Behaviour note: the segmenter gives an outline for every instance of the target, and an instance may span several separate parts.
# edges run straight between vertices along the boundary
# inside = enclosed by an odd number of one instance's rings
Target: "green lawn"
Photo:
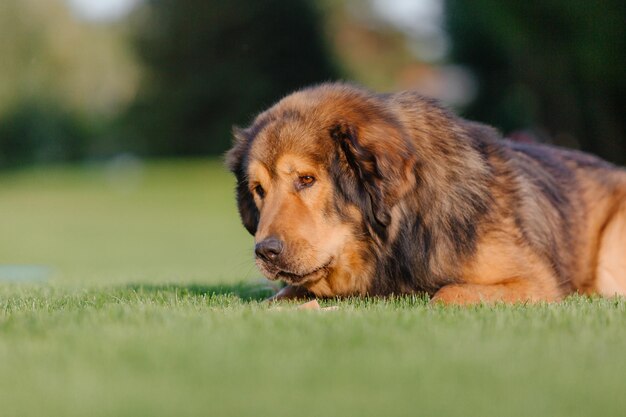
[[[251,259],[251,239],[239,224],[232,194],[233,181],[216,161],[156,162],[143,166],[121,163],[117,172],[108,167],[40,169],[0,175],[0,417],[25,416],[396,416],[626,416],[626,301],[574,298],[556,305],[458,308],[430,307],[421,299],[326,301],[341,308],[336,312],[276,310],[259,301],[271,291],[254,269]],[[5,265],[40,265],[39,269],[21,276]]]
[[[85,285],[137,282],[161,283],[182,282],[235,282],[259,276],[253,268],[251,238],[240,224],[233,195],[234,180],[218,161],[164,162],[142,165],[122,161],[108,166],[43,169],[0,175],[0,264],[38,264],[50,267],[54,283]]]

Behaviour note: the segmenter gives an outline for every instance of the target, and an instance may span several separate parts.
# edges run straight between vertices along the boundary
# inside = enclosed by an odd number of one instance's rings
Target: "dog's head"
[[[227,164],[237,178],[237,201],[243,225],[255,238],[255,253],[259,269],[270,279],[280,279],[295,285],[303,285],[319,295],[343,295],[367,292],[367,257],[373,243],[387,240],[392,222],[392,209],[414,185],[415,153],[407,133],[384,99],[359,89],[341,84],[327,84],[294,93],[259,115],[249,128],[234,130],[235,144],[227,155]]]

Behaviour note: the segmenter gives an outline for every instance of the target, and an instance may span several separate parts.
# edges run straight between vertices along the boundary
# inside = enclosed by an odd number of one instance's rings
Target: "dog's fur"
[[[294,92],[257,117],[248,129],[235,129],[235,144],[227,155],[227,164],[237,178],[237,200],[243,224],[259,245],[269,238],[282,242],[282,250],[274,257],[257,257],[257,266],[270,279],[281,279],[289,284],[283,295],[299,295],[301,289],[321,297],[428,293],[435,300],[450,303],[553,301],[572,293],[626,294],[626,171],[587,154],[536,144],[524,144],[502,139],[493,128],[456,117],[434,101],[411,92],[377,94],[346,84],[330,83]]]

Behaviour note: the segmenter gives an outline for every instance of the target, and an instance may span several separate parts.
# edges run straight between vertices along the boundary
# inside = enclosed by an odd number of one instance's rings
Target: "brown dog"
[[[326,84],[293,93],[256,117],[250,128],[235,130],[235,144],[226,157],[228,165],[237,178],[237,197],[242,223],[255,238],[258,268],[270,279],[280,279],[290,284],[281,296],[300,295],[304,290],[321,297],[428,293],[436,300],[448,303],[554,301],[572,293],[626,294],[626,171],[587,154],[547,146],[516,143],[501,138],[493,128],[458,118],[435,102],[410,92],[380,95],[345,84]]]

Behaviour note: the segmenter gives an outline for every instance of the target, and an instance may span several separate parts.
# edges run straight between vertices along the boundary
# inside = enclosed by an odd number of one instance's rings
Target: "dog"
[[[293,92],[259,115],[248,128],[234,128],[234,145],[226,155],[226,164],[236,177],[236,196],[242,224],[255,239],[256,265],[267,278],[288,283],[276,298],[302,297],[307,294],[319,297],[380,296],[427,293],[433,302],[449,304],[552,302],[573,294],[626,295],[626,171],[589,154],[545,145],[514,142],[501,137],[494,128],[460,118],[435,101],[412,92],[377,94],[347,83],[327,83]]]

